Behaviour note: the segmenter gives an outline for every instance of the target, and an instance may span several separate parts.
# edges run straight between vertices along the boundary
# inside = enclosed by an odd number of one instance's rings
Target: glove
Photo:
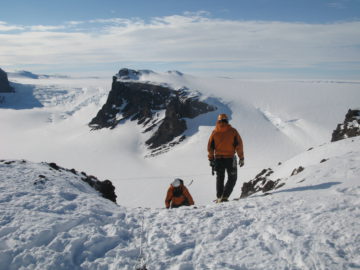
[[[208,161],[210,162],[209,163],[210,167],[215,167],[215,160],[213,159]]]
[[[244,166],[244,158],[241,158],[239,161],[239,166],[242,167]]]

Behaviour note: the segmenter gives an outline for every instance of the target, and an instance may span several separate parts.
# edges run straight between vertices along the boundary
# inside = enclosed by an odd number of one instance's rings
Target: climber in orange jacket
[[[193,199],[188,190],[185,186],[182,179],[176,178],[171,184],[167,192],[166,198],[165,201],[166,208],[176,208],[182,206],[187,206],[194,205],[194,203]]]
[[[210,162],[210,166],[216,171],[216,177],[217,203],[227,201],[232,192],[237,180],[237,161],[235,153],[238,155],[240,167],[244,166],[244,156],[242,139],[237,130],[230,125],[226,114],[220,114],[217,119],[216,126],[211,135],[208,142],[208,158]],[[228,180],[224,186],[225,171],[227,171],[228,176]]]

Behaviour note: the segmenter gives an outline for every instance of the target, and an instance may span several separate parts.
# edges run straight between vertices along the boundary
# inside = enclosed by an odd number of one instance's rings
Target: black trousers
[[[236,183],[237,179],[237,164],[236,160],[233,159],[235,158],[219,158],[215,160],[216,179],[217,197],[218,198],[228,198],[231,194]],[[225,172],[226,171],[228,176],[228,180],[224,186]]]

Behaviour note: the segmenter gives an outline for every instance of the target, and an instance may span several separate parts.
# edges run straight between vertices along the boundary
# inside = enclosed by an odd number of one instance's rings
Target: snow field
[[[106,79],[84,78],[61,78],[31,79],[9,76],[10,81],[18,84],[19,92],[15,94],[21,100],[19,104],[10,101],[6,104],[1,104],[0,117],[2,128],[0,135],[1,158],[11,159],[26,159],[38,162],[45,161],[58,163],[65,167],[73,167],[104,179],[109,179],[115,184],[120,204],[133,207],[143,206],[162,207],[164,194],[170,182],[176,177],[184,178],[187,184],[194,179],[191,192],[198,205],[206,205],[215,198],[215,180],[208,165],[206,148],[208,138],[214,126],[216,117],[219,112],[227,112],[231,118],[231,123],[240,133],[244,142],[245,166],[238,171],[238,182],[232,196],[239,197],[242,182],[252,178],[262,169],[284,161],[309,148],[329,141],[333,129],[340,123],[349,107],[357,107],[360,96],[358,84],[350,82],[272,81],[256,81],[216,78],[201,78],[175,73],[163,73],[148,72],[139,80],[171,84],[176,90],[186,85],[190,90],[202,93],[201,98],[217,106],[220,110],[192,119],[186,119],[190,129],[185,133],[190,137],[170,151],[154,158],[143,158],[149,153],[144,144],[149,134],[142,134],[142,127],[133,122],[128,121],[112,130],[103,130],[91,131],[87,125],[104,103],[111,86],[111,78]],[[24,100],[26,93],[32,94],[32,100],[42,106],[29,107]],[[148,192],[141,192],[141,196],[133,196],[139,193],[139,187]],[[18,106],[17,110],[9,109]]]
[[[358,224],[360,213],[360,189],[358,178],[360,171],[360,137],[332,143],[312,150],[315,154],[311,158],[304,153],[281,165],[274,173],[280,175],[291,168],[295,159],[309,161],[304,171],[286,179],[286,185],[267,196],[256,194],[246,199],[220,204],[176,209],[128,208],[117,205],[101,197],[77,176],[70,172],[50,170],[48,165],[19,161],[11,163],[4,161],[0,162],[0,200],[1,204],[0,255],[0,269],[134,269],[139,252],[141,237],[148,269],[270,269],[314,269],[358,269],[360,265],[358,254],[360,250]],[[331,156],[326,162],[321,163],[317,160]],[[141,221],[144,220],[144,232],[141,236]],[[344,149],[342,153],[335,155],[336,149]]]
[[[285,185],[266,196],[259,193],[245,199],[217,205],[211,203],[215,196],[215,176],[211,176],[206,150],[207,141],[215,123],[217,111],[192,120],[187,119],[190,137],[167,153],[153,158],[143,158],[148,152],[143,145],[147,135],[141,134],[142,128],[132,121],[111,130],[90,131],[87,125],[104,103],[112,80],[62,78],[37,80],[18,78],[12,79],[18,92],[6,97],[6,104],[0,104],[0,158],[7,160],[0,161],[0,270],[56,270],[90,269],[103,270],[134,269],[139,252],[141,238],[149,269],[173,270],[234,269],[240,270],[251,269],[331,269],[360,269],[360,238],[359,234],[360,200],[360,138],[352,138],[329,144],[332,130],[342,121],[348,109],[357,107],[360,96],[357,83],[346,82],[276,81],[251,81],[216,78],[198,78],[187,75],[150,73],[140,79],[168,83],[177,88],[186,86],[203,94],[202,98],[216,103],[231,116],[231,125],[238,129],[244,141],[245,153],[245,167],[238,170],[238,181],[231,198],[239,196],[242,183],[252,178],[264,168],[271,167],[275,172],[269,177],[273,180],[280,178]],[[51,170],[45,163],[34,163],[22,160],[55,162],[64,167],[76,169],[114,182],[119,206],[103,198],[72,172]],[[187,207],[169,210],[163,209],[166,190],[175,177],[183,178],[187,185],[194,180],[189,189],[194,198],[197,208]],[[290,172],[302,165],[306,169],[292,177]],[[140,228],[144,220],[144,233]]]

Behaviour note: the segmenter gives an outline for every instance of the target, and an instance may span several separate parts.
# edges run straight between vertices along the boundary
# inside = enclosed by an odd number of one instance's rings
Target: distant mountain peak
[[[151,84],[147,82],[123,81],[117,81],[118,77],[114,77],[112,87],[107,100],[102,108],[89,124],[92,129],[113,128],[127,120],[135,121],[144,127],[143,133],[153,131],[152,135],[145,143],[152,152],[152,154],[164,152],[174,145],[179,143],[185,139],[184,133],[187,129],[186,118],[192,119],[202,114],[216,110],[216,107],[199,100],[198,93],[191,92],[188,88],[182,88],[178,90],[173,89],[168,86]],[[120,75],[128,77],[139,74],[130,70],[122,70]]]
[[[14,92],[14,90],[10,85],[8,79],[7,73],[3,70],[0,67],[0,93],[9,92]]]
[[[29,71],[23,70],[16,72],[17,75],[30,78],[34,79],[38,79],[42,76],[46,76],[45,75],[41,75],[35,74]]]
[[[123,68],[119,70],[119,72],[114,76],[119,80],[125,80],[123,81],[131,80],[140,81],[142,76],[146,75],[157,74],[154,71],[145,69],[140,70],[136,70],[127,68]],[[164,73],[166,74],[178,76],[183,76],[185,75],[181,72],[177,70],[170,70]]]
[[[38,80],[36,79],[41,79],[58,78],[69,78],[69,76],[65,75],[54,75],[38,74],[25,70],[18,70],[20,71],[10,72],[7,74],[11,77],[19,77],[33,79]]]
[[[171,70],[167,71],[168,74],[172,74],[180,76],[181,76],[185,75],[181,72],[176,70]]]
[[[115,76],[120,80],[139,80],[142,75],[146,75],[154,73],[153,71],[149,70],[135,70],[127,68],[123,68],[119,70],[119,71]]]

